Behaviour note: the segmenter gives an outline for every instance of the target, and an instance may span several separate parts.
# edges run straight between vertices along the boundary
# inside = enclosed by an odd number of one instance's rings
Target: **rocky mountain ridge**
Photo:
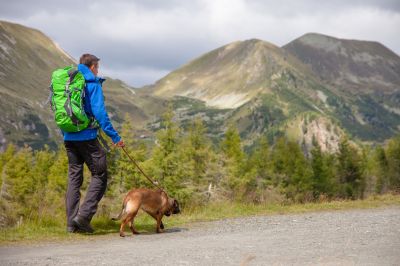
[[[127,113],[132,120],[137,134],[151,137],[160,125],[159,120],[166,107],[171,103],[175,111],[175,119],[185,128],[196,117],[201,117],[208,128],[208,135],[217,142],[230,124],[234,124],[238,128],[245,145],[251,147],[260,136],[266,135],[271,142],[283,134],[309,147],[314,139],[326,150],[333,151],[337,149],[338,139],[347,132],[355,140],[380,142],[400,132],[400,97],[399,56],[380,44],[373,42],[343,40],[319,34],[307,34],[282,47],[257,39],[233,42],[194,59],[153,84],[140,89],[133,88],[118,80],[108,79],[104,86],[107,108],[117,128]],[[20,25],[1,21],[0,26],[0,102],[3,115],[0,119],[0,147],[12,142],[21,145],[27,144],[39,149],[45,144],[55,147],[60,141],[59,130],[55,127],[50,109],[43,105],[47,97],[51,72],[56,68],[74,64],[74,60],[51,40],[39,31]]]

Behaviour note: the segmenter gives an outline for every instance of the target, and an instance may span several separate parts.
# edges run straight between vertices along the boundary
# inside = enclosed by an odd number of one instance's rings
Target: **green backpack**
[[[85,86],[85,79],[81,72],[79,72],[77,68],[72,66],[69,66],[62,69],[55,70],[52,74],[50,90],[51,88],[51,106],[54,113],[55,122],[62,131],[67,132],[78,132],[87,128],[90,124],[91,120],[85,112],[84,108]]]

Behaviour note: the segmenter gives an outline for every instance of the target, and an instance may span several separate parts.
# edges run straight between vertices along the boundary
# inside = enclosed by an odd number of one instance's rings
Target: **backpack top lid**
[[[70,88],[72,84],[77,87],[81,87],[83,83],[84,86],[85,84],[85,79],[83,75],[76,67],[72,66],[68,66],[60,69],[56,69],[52,74],[51,84],[53,88],[57,87],[57,89],[64,89],[65,91],[65,87],[68,83]]]

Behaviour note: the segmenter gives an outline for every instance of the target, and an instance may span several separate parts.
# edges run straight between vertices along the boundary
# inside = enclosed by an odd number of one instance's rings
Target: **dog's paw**
[[[125,234],[122,232],[120,232],[120,237],[125,237]]]
[[[164,229],[164,225],[161,221],[160,228],[163,229]]]

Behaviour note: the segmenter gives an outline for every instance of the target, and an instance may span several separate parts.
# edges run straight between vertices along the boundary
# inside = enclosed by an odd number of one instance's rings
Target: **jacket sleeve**
[[[106,111],[102,89],[101,85],[98,83],[91,83],[92,89],[90,93],[90,101],[92,112],[95,118],[98,122],[103,131],[112,139],[113,143],[117,143],[122,139],[113,127]]]

